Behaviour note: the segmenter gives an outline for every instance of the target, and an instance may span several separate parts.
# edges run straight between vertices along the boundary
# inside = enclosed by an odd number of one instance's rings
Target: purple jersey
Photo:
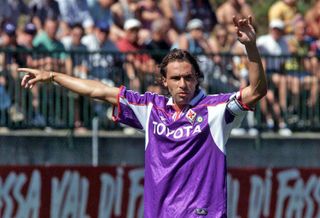
[[[140,94],[121,87],[119,95],[119,103],[114,112],[114,118],[122,123],[145,131],[145,174],[144,197],[144,218],[183,218],[207,216],[211,218],[226,217],[227,211],[226,162],[225,145],[232,129],[240,124],[246,112],[238,99],[240,94],[234,94],[206,95],[201,91],[193,98],[185,110],[178,112],[174,110],[172,99],[164,96],[151,93]]]

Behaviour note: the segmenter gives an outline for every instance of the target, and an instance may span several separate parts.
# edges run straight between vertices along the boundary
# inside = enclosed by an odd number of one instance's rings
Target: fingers
[[[253,19],[251,15],[248,16],[249,25],[252,25],[253,23]]]
[[[30,86],[31,89],[38,80],[39,82],[39,79],[37,78],[32,78],[34,79],[30,79],[28,82],[28,83]]]
[[[35,82],[36,82],[34,77],[34,79],[30,79],[32,78],[30,74],[28,74],[24,76],[21,82],[21,86],[25,88],[31,88],[33,87]]]
[[[234,15],[233,18],[232,17],[234,25],[237,27],[238,26],[238,22],[236,17]]]
[[[25,75],[23,77],[21,82],[21,86],[25,88],[29,88],[31,89],[38,80],[39,82],[39,78],[37,78],[37,76],[39,73],[39,71],[34,69],[26,68],[18,68],[17,71],[20,72],[25,73]]]
[[[37,71],[37,70],[29,68],[18,68],[17,70],[18,72],[31,73],[36,73]]]
[[[250,14],[247,18],[239,19],[236,18],[236,16],[233,16],[233,22],[236,27],[243,26],[252,25],[253,21],[252,22],[252,17]]]
[[[26,75],[24,75],[22,81],[21,82],[21,86],[24,87],[26,86],[27,82],[27,81],[30,77],[30,75],[28,74]]]

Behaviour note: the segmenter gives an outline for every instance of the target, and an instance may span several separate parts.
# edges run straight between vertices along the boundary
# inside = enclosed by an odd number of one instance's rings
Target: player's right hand
[[[18,72],[26,73],[25,74],[21,82],[21,86],[25,88],[30,88],[30,89],[38,82],[45,82],[50,81],[50,72],[42,70],[33,69],[27,68],[18,68]]]

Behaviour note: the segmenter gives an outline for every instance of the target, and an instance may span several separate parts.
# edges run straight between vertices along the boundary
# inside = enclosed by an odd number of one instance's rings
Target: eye
[[[179,81],[181,77],[177,76],[173,76],[175,77],[171,77],[172,80]]]
[[[194,77],[193,75],[189,75],[185,77],[185,80],[187,81],[191,81],[195,78]]]

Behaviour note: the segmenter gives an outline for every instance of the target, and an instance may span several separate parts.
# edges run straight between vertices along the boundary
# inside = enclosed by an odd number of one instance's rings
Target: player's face
[[[189,62],[183,61],[176,61],[170,62],[167,66],[167,71],[166,78],[164,78],[164,86],[167,88],[173,99],[175,104],[181,109],[189,103],[194,96],[196,88],[198,83],[194,70],[192,66]]]

